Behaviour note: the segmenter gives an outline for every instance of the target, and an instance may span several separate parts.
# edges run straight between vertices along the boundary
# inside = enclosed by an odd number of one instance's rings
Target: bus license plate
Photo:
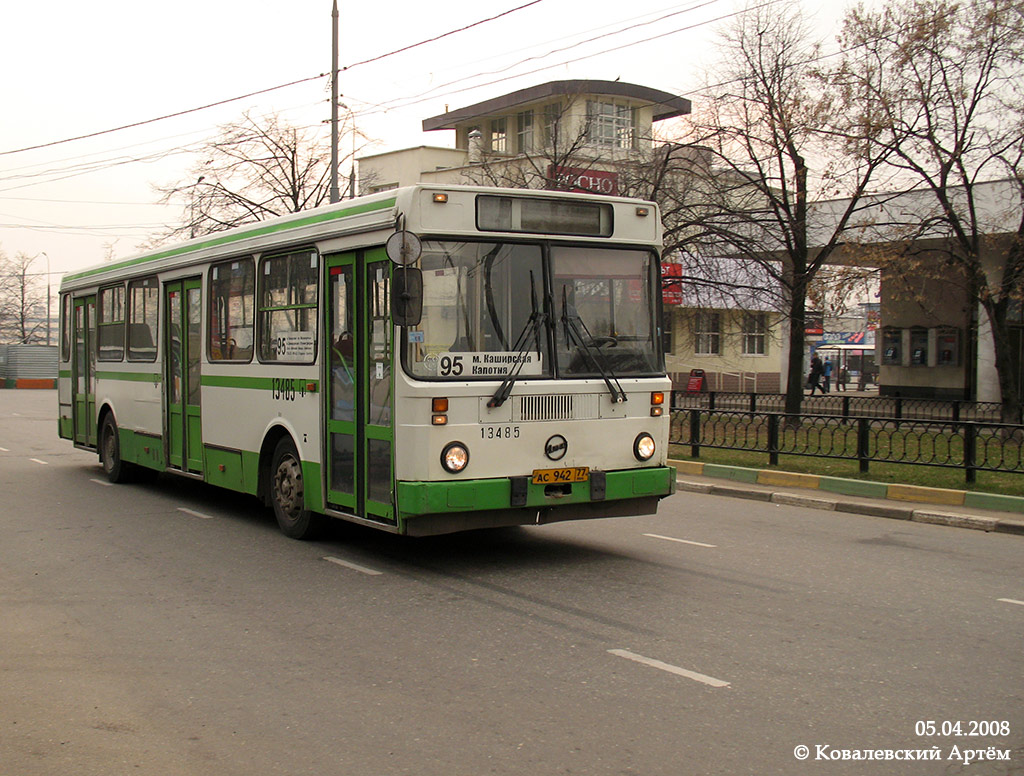
[[[542,469],[534,470],[532,476],[532,484],[551,484],[584,482],[588,480],[589,476],[589,467],[566,467],[568,468],[548,469]]]

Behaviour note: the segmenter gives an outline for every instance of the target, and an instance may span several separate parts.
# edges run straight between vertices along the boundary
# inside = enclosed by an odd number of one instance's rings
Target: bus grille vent
[[[589,395],[570,394],[563,395],[519,396],[518,415],[517,421],[540,421],[593,419],[598,417],[598,395]]]

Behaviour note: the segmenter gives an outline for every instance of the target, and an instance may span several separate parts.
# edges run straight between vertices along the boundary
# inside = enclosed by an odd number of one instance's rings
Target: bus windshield
[[[564,377],[629,376],[650,375],[661,371],[661,356],[655,339],[654,314],[657,289],[653,254],[639,250],[601,248],[557,247],[551,249],[556,328],[556,350],[559,375]]]
[[[653,252],[599,247],[550,247],[550,270],[541,245],[497,242],[451,242],[425,241],[419,265],[423,273],[423,313],[419,325],[403,329],[403,363],[411,377],[452,380],[554,377],[588,377],[653,375],[663,371],[654,329],[655,264]]]

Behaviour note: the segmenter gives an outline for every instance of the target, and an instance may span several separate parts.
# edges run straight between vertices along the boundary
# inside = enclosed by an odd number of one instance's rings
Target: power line
[[[427,39],[375,57],[345,66],[341,70],[346,71],[355,67],[375,62],[419,47],[445,38],[450,36],[498,19],[542,2],[544,0],[533,0],[525,4],[493,16],[457,29],[451,30],[435,37]]]
[[[112,128],[63,139],[6,151],[0,151],[0,156],[6,156],[33,150],[37,150],[104,135],[194,113],[260,95],[327,77],[328,73],[321,73],[315,76],[299,79],[290,82],[173,113]],[[383,59],[442,39],[504,17],[511,14],[538,4],[545,0],[533,0],[527,3],[496,15],[382,55],[349,65],[341,69],[346,70]]]
[[[169,119],[189,114],[296,85],[320,79],[326,77],[326,72],[319,75],[296,80],[291,82],[218,101],[201,106],[153,118],[124,125],[118,127],[22,148],[5,151],[0,151],[0,156],[5,156],[32,150],[37,150],[80,140],[96,137]]]

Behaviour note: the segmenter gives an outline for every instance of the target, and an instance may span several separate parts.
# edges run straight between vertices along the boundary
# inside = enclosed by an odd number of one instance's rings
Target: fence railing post
[[[977,427],[971,423],[965,423],[963,428],[964,462],[967,484],[974,484],[976,481],[976,467],[977,463],[976,459],[977,449]]]
[[[857,418],[857,456],[859,463],[859,470],[861,474],[867,474],[869,470],[870,451],[869,446],[869,436],[870,426],[869,419],[865,417]]]
[[[710,391],[708,394],[708,409],[712,411],[715,410],[716,398],[716,391]]]
[[[777,413],[768,413],[768,441],[769,463],[773,466],[777,466],[779,462],[779,421],[780,415]]]
[[[690,435],[691,457],[698,458],[700,454],[700,439],[701,433],[700,416],[701,410],[698,408],[689,409],[690,421]]]
[[[755,392],[751,392],[749,396],[749,410],[752,414],[757,411],[756,403],[757,405],[757,395]]]

